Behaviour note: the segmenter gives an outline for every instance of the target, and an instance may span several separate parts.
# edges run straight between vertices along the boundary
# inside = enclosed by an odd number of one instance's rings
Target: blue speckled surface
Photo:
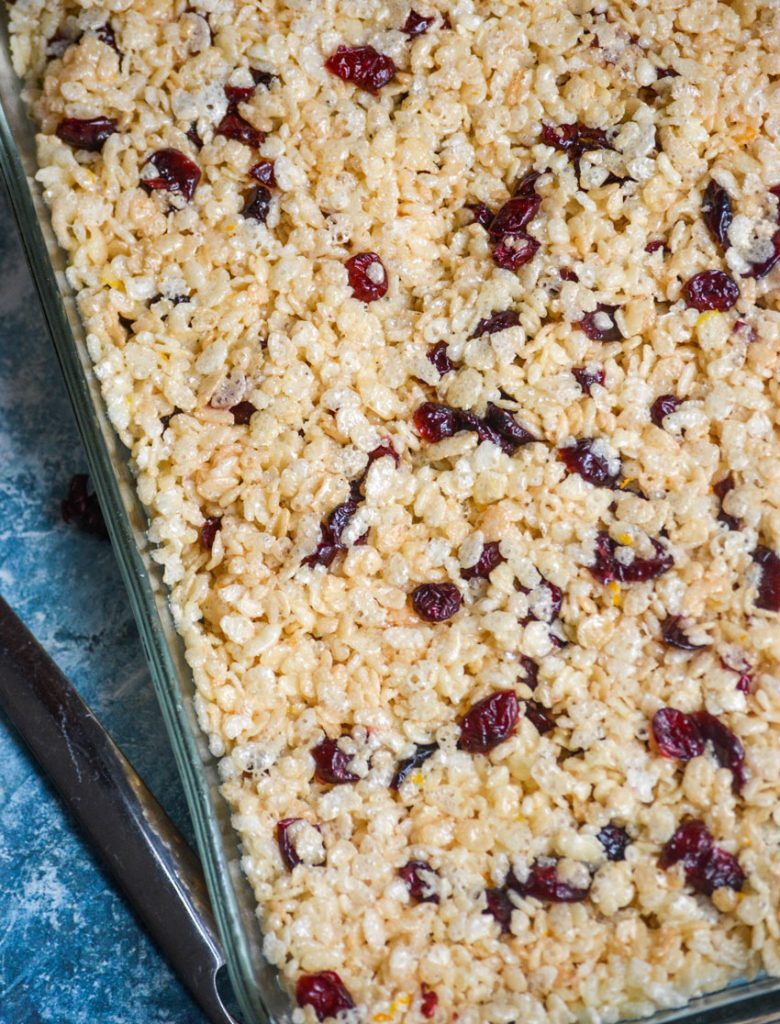
[[[191,833],[183,795],[110,544],[61,524],[58,509],[72,474],[87,469],[54,354],[47,338],[4,193],[0,190],[0,571],[0,590],[87,700],[191,842]],[[104,876],[16,736],[0,718],[0,1024],[206,1024],[200,1014]]]

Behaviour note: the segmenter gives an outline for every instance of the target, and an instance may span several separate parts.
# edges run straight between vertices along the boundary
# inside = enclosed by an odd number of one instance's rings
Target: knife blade
[[[5,601],[0,596],[0,707],[31,751],[146,928],[196,1002],[213,1024],[238,1024],[225,1005],[217,985],[217,975],[225,962],[199,861],[135,770],[61,671]]]

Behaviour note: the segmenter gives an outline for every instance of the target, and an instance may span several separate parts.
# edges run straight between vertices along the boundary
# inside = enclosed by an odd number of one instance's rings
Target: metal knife
[[[6,603],[0,597],[0,708],[18,731],[124,894],[186,988],[212,1024],[239,1024],[226,1007],[217,986],[217,974],[225,963],[199,861],[124,755],[49,656]]]

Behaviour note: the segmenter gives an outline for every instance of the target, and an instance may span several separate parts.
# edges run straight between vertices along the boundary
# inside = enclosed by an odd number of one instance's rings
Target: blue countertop
[[[183,794],[110,544],[62,523],[58,509],[72,475],[87,468],[55,356],[46,333],[4,192],[0,191],[0,448],[0,591],[89,703],[190,841],[191,831]],[[3,766],[0,811],[0,1024],[207,1024],[97,864],[13,730],[0,718],[0,762]]]

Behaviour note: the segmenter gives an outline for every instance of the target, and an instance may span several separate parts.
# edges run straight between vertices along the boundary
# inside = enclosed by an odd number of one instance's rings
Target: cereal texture
[[[40,175],[89,333],[89,348],[114,426],[129,448],[198,689],[198,712],[222,771],[271,959],[293,990],[303,976],[336,971],[363,1021],[558,1024],[642,1015],[763,970],[780,975],[780,629],[767,592],[771,563],[755,549],[780,549],[780,491],[778,271],[755,272],[774,252],[780,178],[780,8],[770,1],[424,0],[414,10],[431,22],[421,34],[402,33],[411,9],[402,0],[55,0],[17,0],[10,13],[15,57],[39,125]],[[688,760],[662,755],[649,730],[660,707],[712,714],[745,746],[743,788],[716,741]],[[701,819],[731,868],[708,896],[682,862],[661,868],[660,852],[685,818]],[[374,94],[328,72],[324,62],[340,47],[372,46],[398,69]],[[501,742],[460,741],[462,716],[481,699],[505,690]],[[158,149],[178,149],[201,170],[193,195],[147,184]],[[63,118],[114,118],[117,129],[92,153],[56,137]],[[438,622],[421,617],[410,595],[425,583],[452,583],[463,596],[459,608]],[[492,217],[530,169],[541,175],[520,188],[532,216],[519,234],[496,237]],[[735,281],[703,313],[686,298],[690,278],[717,269]],[[413,413],[428,401],[448,406],[457,429],[428,441]],[[711,181],[728,194],[733,219],[718,239],[701,211]],[[387,293],[368,303],[354,297],[345,261],[370,252],[362,284]],[[511,414],[536,440],[509,444],[490,405]],[[535,896],[546,868],[579,901],[560,902]],[[558,453],[587,438],[591,471],[582,474]],[[216,130],[231,115],[254,129],[254,145]],[[272,159],[275,182],[258,196],[249,170]],[[473,338],[478,322],[510,309],[516,322]],[[607,859],[606,826],[628,835],[623,859]],[[329,738],[331,765],[316,778],[312,749]],[[681,404],[654,424],[649,408],[664,394]],[[663,629],[675,616],[688,646],[663,641]],[[574,147],[560,124],[598,129]],[[436,743],[394,786],[399,763]],[[398,870],[417,861],[418,900]],[[295,1011],[310,1024],[323,1004]],[[521,245],[529,260],[504,270]],[[491,209],[473,224],[475,202]]]

